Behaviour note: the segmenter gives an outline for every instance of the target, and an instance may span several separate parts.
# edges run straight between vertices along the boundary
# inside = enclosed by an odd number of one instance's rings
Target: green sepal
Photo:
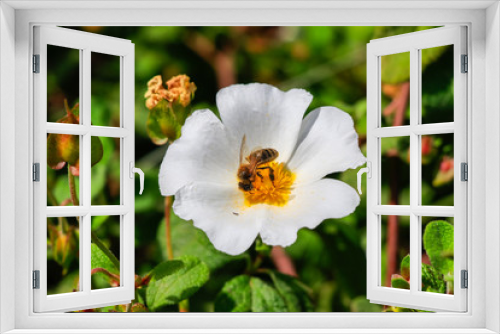
[[[155,145],[161,145],[166,144],[169,140],[173,141],[180,137],[181,133],[181,128],[183,123],[180,123],[171,107],[171,104],[165,100],[161,100],[154,108],[150,110],[146,126],[148,135]]]

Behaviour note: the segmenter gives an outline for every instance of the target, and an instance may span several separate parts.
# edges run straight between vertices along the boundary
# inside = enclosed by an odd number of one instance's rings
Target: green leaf
[[[409,281],[410,279],[410,255],[406,255],[401,262],[401,275],[405,280]]]
[[[443,278],[443,275],[438,273],[435,268],[426,264],[422,264],[422,283],[424,291],[440,293],[446,293],[446,283]]]
[[[402,53],[392,54],[381,57],[381,74],[382,82],[386,84],[395,84],[404,82],[409,80],[410,72],[410,52],[403,52]]]
[[[452,48],[454,46],[450,45],[445,45],[447,46],[443,46],[430,48],[423,49],[421,53],[421,63],[422,69],[424,69],[430,64],[434,63],[440,56],[446,52],[448,48]]]
[[[92,243],[91,244],[91,265],[92,269],[99,268],[103,268],[114,274],[120,275],[120,270],[113,263],[109,258],[96,244]]]
[[[102,159],[103,155],[103,146],[101,141],[99,137],[93,136],[91,138],[91,166],[93,166],[98,163]]]
[[[176,304],[183,300],[188,298],[207,282],[209,277],[209,270],[207,266],[196,257],[186,256],[176,260],[168,261],[162,263],[155,268],[152,273],[152,278],[146,292],[146,299],[148,308],[154,311],[159,309],[164,306],[169,305]]]
[[[180,219],[171,209],[171,238],[174,257],[185,255],[189,255],[197,257],[208,266],[211,271],[215,270],[232,261],[243,259],[245,255],[233,256],[226,254],[216,250],[204,232],[196,227],[190,222]],[[163,251],[164,259],[167,259],[165,235],[165,220],[163,219],[160,224],[157,233],[157,240]]]
[[[288,275],[273,271],[270,271],[269,274],[278,292],[281,296],[284,301],[289,312],[294,312],[313,311],[313,305],[310,298],[307,288],[303,284],[293,277]]]
[[[260,279],[256,277],[252,277],[250,280],[251,294],[252,298],[251,305],[252,312],[286,312],[287,308],[285,302],[278,292],[272,286]]]
[[[312,306],[305,290],[292,278],[285,275],[271,272],[270,275],[276,283],[277,289],[259,278],[246,275],[238,276],[227,282],[217,296],[215,302],[215,311],[220,312],[282,312],[291,311],[312,310]]]
[[[371,303],[366,297],[367,296],[358,296],[351,301],[350,306],[350,311],[353,312],[382,312],[384,308],[380,305]]]
[[[426,252],[430,259],[432,266],[440,273],[444,275],[453,275],[454,269],[453,253],[454,251],[454,226],[443,220],[437,220],[431,222],[426,226],[423,238],[424,246]]]
[[[405,289],[410,289],[410,285],[408,281],[405,280],[402,276],[395,274],[391,276],[391,286],[392,288]]]
[[[247,312],[251,311],[251,298],[250,277],[246,275],[242,275],[234,278],[227,282],[217,296],[215,300],[215,312]]]

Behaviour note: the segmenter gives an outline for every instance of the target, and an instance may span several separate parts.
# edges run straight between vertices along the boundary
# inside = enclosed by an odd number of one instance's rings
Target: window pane
[[[57,134],[49,133],[47,136],[47,206],[63,206],[80,205],[80,149],[80,136],[76,135]]]
[[[120,57],[101,53],[91,52],[91,121],[93,125],[104,126],[109,126],[120,127]]]
[[[381,56],[381,126],[394,126],[409,125],[409,115],[410,67],[410,52],[406,52],[396,54]]]
[[[80,55],[80,50],[61,47],[51,45],[47,45],[47,121],[50,122],[80,123],[78,108],[80,85],[80,67],[79,63]]]
[[[91,220],[92,235],[91,256],[92,276],[91,285],[93,290],[120,286],[120,225],[121,216],[94,216]]]
[[[410,251],[410,220],[408,216],[380,216],[381,222],[381,277],[380,286],[390,287],[404,289],[409,289],[410,284],[409,275],[410,261],[409,257]]]
[[[422,291],[446,294],[454,294],[454,222],[453,218],[427,217],[421,217],[422,227]]]
[[[454,160],[453,155],[454,149],[453,144],[454,134],[440,134],[438,135],[426,135],[421,137],[422,157],[422,205],[454,206]]]
[[[47,294],[50,295],[80,291],[79,290],[79,223],[80,217],[59,217],[55,218],[47,218]]]
[[[386,138],[381,138],[381,205],[410,205],[409,195],[410,187],[409,151],[410,143],[409,137],[390,137]]]
[[[120,205],[120,160],[120,147],[121,139],[108,137],[92,137],[92,154],[95,155],[93,162],[93,166],[91,169],[91,194],[92,198],[91,205]]]
[[[453,45],[444,46],[426,49],[421,49],[422,86],[422,124],[430,123],[454,122],[454,56]]]

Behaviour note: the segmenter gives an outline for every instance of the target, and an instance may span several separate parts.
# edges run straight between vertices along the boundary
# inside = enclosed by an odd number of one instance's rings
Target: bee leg
[[[274,169],[268,166],[264,167],[260,167],[256,169],[261,169],[261,170],[265,169],[269,169],[269,177],[273,184],[274,187],[275,174],[274,176]],[[257,174],[258,175],[262,178],[262,176],[258,171]]]
[[[260,172],[256,172],[256,175],[260,177],[261,179],[262,181],[263,179],[263,177],[261,173]]]
[[[273,187],[274,186],[274,182],[275,178],[274,171],[271,167],[270,169],[269,174],[270,179],[273,183]]]

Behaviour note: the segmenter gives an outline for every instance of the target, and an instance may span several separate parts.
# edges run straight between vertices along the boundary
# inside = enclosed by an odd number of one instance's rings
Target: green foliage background
[[[189,311],[279,311],[354,312],[383,311],[384,307],[369,303],[366,299],[366,198],[363,192],[360,205],[353,214],[345,218],[325,221],[315,230],[301,229],[296,243],[286,249],[297,270],[298,281],[279,273],[268,257],[264,258],[261,272],[249,273],[248,268],[257,255],[253,249],[240,256],[232,257],[215,250],[203,232],[172,214],[172,237],[175,260],[168,263],[165,244],[164,199],[159,192],[158,179],[159,167],[167,147],[153,144],[146,131],[147,112],[144,96],[148,80],[160,73],[165,81],[178,74],[187,74],[198,87],[191,109],[209,108],[216,113],[215,97],[218,90],[232,80],[236,83],[265,82],[283,89],[304,88],[315,96],[308,111],[321,106],[336,106],[346,111],[353,117],[361,148],[366,154],[366,46],[370,40],[430,28],[424,27],[69,27],[90,32],[127,39],[135,43],[135,102],[136,166],[145,171],[145,190],[143,196],[136,195],[135,237],[136,273],[140,278],[150,278],[148,290],[138,289],[136,302],[149,305],[147,311],[178,311],[177,303],[189,297]],[[423,117],[428,122],[446,121],[453,112],[453,78],[446,74],[450,60],[448,50],[431,52],[424,60]],[[92,59],[92,122],[96,125],[119,125],[119,63],[115,57],[96,55]],[[78,101],[78,51],[57,50],[50,54],[48,81],[48,119],[54,121],[65,115],[62,103],[65,97],[71,106]],[[442,157],[452,154],[452,141],[439,138],[431,141],[425,161],[422,189],[425,204],[453,205],[453,187],[449,177],[435,183],[442,170]],[[92,204],[116,204],[119,197],[119,142],[106,138],[101,138],[104,149],[103,159],[92,168]],[[49,288],[52,293],[73,291],[77,282],[78,266],[77,256],[67,272],[55,261],[49,244]],[[391,138],[383,147],[383,174],[393,164],[401,171],[409,169],[408,156],[409,141],[405,138]],[[389,88],[409,82],[409,63],[402,56],[391,60],[383,60],[383,82]],[[382,198],[388,202],[395,196],[401,205],[409,196],[409,173],[400,172],[396,177],[396,188],[391,190],[389,175],[383,176]],[[92,225],[106,246],[116,250],[120,230],[109,223],[109,217],[96,217]],[[68,197],[67,174],[49,170],[49,187],[60,204]],[[398,262],[409,253],[409,219],[399,219]],[[356,170],[350,170],[334,176],[356,188]],[[109,287],[108,276],[98,273],[93,282],[93,288]],[[387,275],[387,252],[385,238],[382,242],[382,281]],[[178,276],[186,285],[170,294],[171,283]],[[106,258],[100,265],[113,273],[120,271]],[[97,247],[92,247],[96,267],[102,255]],[[382,124],[393,125],[395,115],[383,116]],[[384,94],[383,108],[389,105],[395,97]],[[123,306],[96,311],[124,311]],[[446,260],[439,261],[439,269],[450,264]],[[404,123],[409,120],[409,111],[404,109]],[[225,59],[234,65],[229,67],[220,65]],[[142,306],[135,306],[137,311],[146,311]],[[403,274],[399,267],[392,274]]]

